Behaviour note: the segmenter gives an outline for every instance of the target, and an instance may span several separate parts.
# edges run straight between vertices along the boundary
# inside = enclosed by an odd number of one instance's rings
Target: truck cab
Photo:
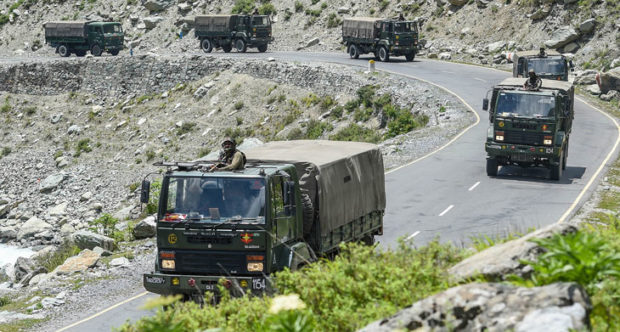
[[[497,176],[499,166],[514,165],[524,167],[544,167],[550,169],[550,178],[554,180],[560,180],[567,161],[569,141],[574,113],[573,109],[574,95],[574,89],[570,83],[542,79],[542,86],[535,90],[523,87],[526,79],[514,78],[509,78],[493,88],[489,108],[489,100],[485,98],[483,102],[483,109],[489,111],[490,124],[485,145],[485,149],[487,153],[487,176]]]
[[[528,70],[533,69],[539,77],[546,79],[565,81],[568,81],[569,70],[574,71],[572,61],[567,60],[565,56],[555,51],[547,51],[543,48],[538,51],[531,51],[517,52],[512,54],[513,66],[513,77],[527,77]]]
[[[87,29],[89,44],[91,51],[95,48],[93,55],[101,54],[101,52],[106,51],[115,56],[119,54],[119,51],[123,49],[124,35],[122,25],[116,22],[92,22],[87,25]]]
[[[343,36],[343,41],[351,58],[357,59],[361,54],[372,53],[381,61],[389,61],[390,56],[405,56],[407,61],[413,61],[417,52],[418,38],[418,25],[416,21],[410,21],[390,19],[385,19],[369,17],[344,18],[342,34]]]

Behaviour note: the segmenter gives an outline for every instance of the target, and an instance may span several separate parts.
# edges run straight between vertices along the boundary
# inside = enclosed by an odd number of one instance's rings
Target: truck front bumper
[[[228,289],[233,296],[242,296],[249,293],[257,294],[261,294],[271,289],[270,280],[262,276],[237,276],[233,277],[215,276],[193,275],[187,275],[165,274],[154,272],[143,275],[143,283],[146,290],[158,294],[165,295],[198,293],[202,294],[207,291],[218,293],[219,291],[217,286],[221,279],[224,287]]]
[[[542,166],[556,165],[558,164],[561,151],[561,147],[549,146],[533,146],[491,142],[485,142],[485,150],[487,153],[487,158],[495,158],[500,165],[513,164],[519,164],[523,165],[530,164],[534,164]]]
[[[412,52],[417,52],[416,49],[416,47],[411,45],[407,46],[406,46],[392,45],[394,46],[390,46],[390,51],[394,54],[399,55],[403,55],[408,54]]]

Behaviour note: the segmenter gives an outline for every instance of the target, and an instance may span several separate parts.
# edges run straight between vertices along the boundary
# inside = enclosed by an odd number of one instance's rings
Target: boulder
[[[601,90],[598,84],[587,85],[586,90],[587,92],[593,95],[599,95],[601,94]]]
[[[472,283],[455,287],[420,301],[388,318],[376,321],[360,330],[364,332],[401,331],[482,331],[486,330],[501,331],[538,331],[542,332],[553,331],[589,330],[589,314],[592,308],[590,300],[584,289],[576,283],[557,283],[541,287],[527,288],[497,283]]]
[[[110,251],[114,250],[115,243],[113,239],[106,236],[94,233],[89,231],[82,230],[73,234],[72,239],[76,246],[81,249],[89,249],[91,250],[98,246]]]
[[[47,193],[53,191],[66,179],[66,175],[61,173],[57,174],[54,174],[47,177],[39,184],[39,191],[42,193]]]
[[[38,275],[42,274],[46,274],[48,272],[46,268],[44,267],[38,267],[24,276],[23,277],[19,282],[20,284],[25,285],[29,285],[33,278]]]
[[[549,48],[559,48],[579,38],[579,34],[575,31],[573,27],[569,26],[564,26],[554,31],[551,36],[550,40],[545,41],[545,46]]]
[[[96,264],[100,258],[100,255],[88,249],[85,249],[76,256],[70,257],[61,265],[57,267],[54,271],[54,273],[59,274],[69,274],[77,272],[82,272],[96,265]]]
[[[6,202],[0,202],[0,218],[2,217],[10,211],[11,207],[11,205]]]
[[[320,40],[318,37],[314,37],[316,38],[313,38],[306,43],[305,47],[307,48],[318,44]]]
[[[39,233],[47,231],[51,231],[53,227],[48,223],[36,217],[32,217],[26,221],[19,229],[16,237],[18,241],[25,238],[31,237]]]
[[[600,77],[601,83],[600,89],[602,93],[606,93],[612,90],[620,91],[620,67],[616,67],[606,72],[601,73]]]
[[[579,31],[583,34],[587,34],[593,31],[596,25],[596,19],[592,18],[591,18],[580,23],[579,27]]]
[[[550,13],[553,7],[553,4],[546,3],[548,4],[545,4],[534,12],[530,17],[533,20],[540,20],[546,18]]]
[[[450,60],[451,58],[451,53],[449,52],[443,52],[438,55],[438,56],[440,60]]]
[[[78,136],[81,132],[81,127],[80,127],[77,125],[73,125],[69,127],[67,131],[67,134],[71,135],[74,134],[78,134]]]
[[[112,252],[104,249],[98,246],[93,249],[94,252],[99,254],[103,257],[111,256],[112,254]]]
[[[190,11],[192,8],[193,7],[189,4],[185,3],[182,3],[177,5],[178,11],[184,13]]]
[[[350,12],[350,8],[345,6],[341,7],[339,7],[337,11],[340,14],[348,14]]]
[[[62,119],[63,115],[62,113],[58,114],[55,114],[51,116],[50,120],[52,124],[56,124],[57,123]]]
[[[112,259],[109,264],[113,267],[125,267],[130,265],[130,261],[125,257],[117,257],[119,258]]]
[[[602,100],[605,101],[617,100],[620,101],[620,92],[615,90],[610,90],[606,94],[602,94],[598,97]]]
[[[154,17],[147,17],[142,19],[146,29],[150,29],[148,30],[155,28],[159,23],[163,21],[163,18],[158,16]]]
[[[504,49],[507,43],[504,41],[499,41],[492,43],[488,44],[485,48],[486,51],[490,53],[495,53],[500,51]]]
[[[44,319],[46,315],[40,314],[27,314],[19,313],[8,311],[0,311],[0,324],[2,324],[12,322],[18,320],[27,320],[25,319],[33,320],[37,320]]]
[[[6,240],[16,239],[17,235],[17,227],[15,226],[7,226],[5,227],[0,227],[0,239],[8,239]]]
[[[32,259],[25,257],[18,257],[14,264],[14,270],[13,274],[15,282],[19,282],[27,275],[37,269],[36,264]]]
[[[478,8],[485,8],[493,1],[489,0],[476,0],[476,4]]]
[[[567,223],[561,223],[552,225],[541,229],[514,240],[503,243],[486,249],[462,261],[450,269],[448,272],[458,280],[471,279],[479,275],[485,276],[489,280],[500,280],[506,275],[511,274],[524,275],[524,266],[520,261],[527,260],[532,260],[536,258],[541,250],[538,245],[528,240],[536,238],[548,238],[555,234],[566,234],[576,232],[576,227]]]
[[[66,214],[66,210],[68,205],[68,202],[63,202],[49,209],[49,211],[48,211],[50,216],[63,216]]]
[[[578,43],[574,42],[571,42],[566,45],[562,47],[562,53],[576,53],[579,48],[581,47]]]
[[[576,73],[576,76],[574,80],[574,84],[579,85],[585,85],[596,84],[596,76],[598,72],[595,70],[587,70],[580,72]]]
[[[136,239],[148,238],[156,235],[156,224],[155,217],[150,216],[140,221],[133,229],[133,234]]]
[[[80,201],[83,202],[88,201],[92,198],[93,194],[91,192],[87,192],[83,194],[82,194],[80,198]]]
[[[173,4],[173,0],[146,0],[148,1],[144,2],[143,6],[150,11],[156,12],[161,11],[165,9]]]

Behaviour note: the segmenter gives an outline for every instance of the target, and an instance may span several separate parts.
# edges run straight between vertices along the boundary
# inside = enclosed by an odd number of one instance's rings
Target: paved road
[[[424,59],[411,62],[393,62],[376,64],[378,70],[384,70],[425,80],[441,86],[456,94],[478,114],[481,120],[451,144],[416,162],[388,173],[386,177],[387,205],[384,223],[384,235],[378,239],[382,245],[393,246],[399,237],[407,237],[415,244],[423,244],[436,237],[459,244],[468,242],[471,236],[483,234],[493,237],[534,227],[538,228],[566,219],[585,199],[598,181],[602,165],[617,154],[616,148],[619,137],[618,127],[612,119],[579,100],[575,105],[575,118],[566,171],[560,181],[547,180],[548,170],[503,167],[496,178],[486,177],[484,143],[488,123],[488,113],[480,111],[483,98],[490,87],[510,74],[481,67],[434,61]],[[66,331],[106,331],[126,321],[149,313],[135,310],[143,296],[77,325]],[[336,63],[366,67],[368,58],[354,60],[348,59],[345,54],[277,53],[231,54],[213,53],[214,56],[247,57],[271,57],[302,62]]]

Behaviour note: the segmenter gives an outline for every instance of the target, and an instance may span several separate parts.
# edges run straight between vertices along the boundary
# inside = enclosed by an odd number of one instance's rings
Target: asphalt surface
[[[437,237],[442,241],[450,241],[458,245],[467,244],[473,236],[485,235],[491,237],[501,236],[516,232],[524,232],[533,227],[538,228],[567,219],[583,203],[600,179],[602,165],[618,154],[615,148],[619,133],[617,125],[612,119],[581,101],[575,103],[575,114],[566,169],[560,181],[549,180],[547,169],[523,169],[516,167],[502,167],[497,177],[486,176],[484,143],[489,122],[487,113],[481,110],[483,98],[491,87],[511,74],[482,67],[422,59],[408,62],[396,57],[390,63],[376,62],[376,70],[383,70],[427,81],[440,86],[457,95],[479,115],[481,121],[470,128],[453,142],[428,156],[401,168],[390,171],[386,176],[387,207],[384,222],[384,235],[377,239],[382,246],[393,247],[400,237],[415,245],[421,245]],[[124,323],[127,319],[134,320],[150,312],[137,309],[149,294],[130,301],[63,331],[107,331]],[[365,67],[370,57],[351,60],[346,54],[281,52],[269,53],[224,54],[216,51],[212,56],[249,57],[267,57],[303,63],[311,62],[334,63]]]

